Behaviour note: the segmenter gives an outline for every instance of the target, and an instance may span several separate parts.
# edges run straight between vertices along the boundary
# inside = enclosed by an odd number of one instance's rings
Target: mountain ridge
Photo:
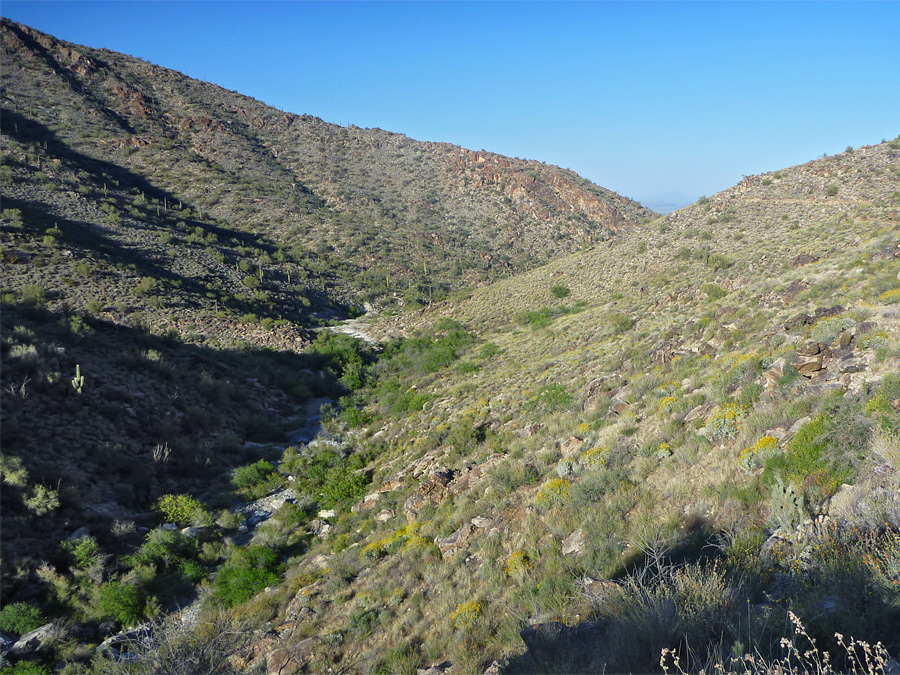
[[[808,650],[797,621],[839,670],[860,663],[833,637],[840,632],[899,653],[900,579],[900,138],[754,177],[661,218],[624,203],[563,170],[399,136],[303,120],[111,52],[83,50],[4,21],[2,147],[2,433],[3,599],[0,627],[21,639],[0,644],[13,669],[81,675],[175,672],[370,672],[383,673],[650,672],[675,656],[683,672],[791,670],[781,645]],[[466,258],[467,231],[504,234],[521,255],[543,244],[545,256],[520,268],[490,247]],[[321,326],[366,302],[382,308],[351,324],[379,342],[377,348]],[[310,138],[292,149],[276,142],[302,132]],[[468,210],[468,221],[450,230],[447,215]]]

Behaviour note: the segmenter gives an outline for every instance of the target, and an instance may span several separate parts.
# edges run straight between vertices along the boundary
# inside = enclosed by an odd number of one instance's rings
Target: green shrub
[[[47,621],[38,608],[28,603],[22,602],[18,602],[6,606],[0,612],[0,631],[19,636],[27,633],[47,623]]]
[[[159,498],[153,507],[155,511],[161,514],[165,521],[184,526],[190,525],[209,514],[200,502],[186,494],[167,494]]]
[[[97,606],[100,616],[114,620],[123,627],[134,626],[142,622],[146,615],[145,613],[147,602],[146,594],[137,586],[120,582],[109,582],[101,585]]]
[[[270,481],[275,474],[274,465],[264,460],[260,460],[255,463],[234,469],[231,479],[232,486],[239,492],[254,498],[260,497],[270,489]]]
[[[627,331],[633,326],[634,322],[631,317],[621,312],[614,311],[606,314],[604,319],[609,331],[613,335],[618,335]]]
[[[553,285],[550,290],[553,296],[558,299],[563,299],[567,297],[570,293],[570,289],[563,285]]]
[[[100,551],[100,547],[94,538],[89,536],[84,536],[74,541],[63,541],[60,547],[72,554],[76,568],[85,569],[89,567],[96,561]]]
[[[550,383],[543,386],[536,396],[532,398],[527,407],[533,410],[540,410],[544,412],[552,412],[568,408],[572,403],[572,397],[563,386],[555,383]]]
[[[483,359],[492,357],[501,353],[502,349],[497,345],[493,343],[489,342],[482,346],[478,353],[478,357]]]
[[[826,344],[831,342],[846,330],[854,327],[858,324],[855,320],[849,317],[829,317],[815,322],[811,330],[810,337],[815,341]]]
[[[250,546],[244,549],[235,549],[231,557],[219,571],[214,582],[214,595],[227,607],[232,607],[250,599],[265,587],[278,583],[282,567],[275,552],[263,546]]]
[[[142,277],[135,288],[135,292],[140,295],[150,295],[157,289],[158,283],[156,279],[151,277]]]
[[[30,661],[19,661],[12,665],[4,667],[2,671],[4,675],[50,675],[50,670],[46,667]]]
[[[46,292],[44,288],[33,284],[29,284],[21,287],[18,292],[19,302],[28,307],[42,307],[46,302]]]

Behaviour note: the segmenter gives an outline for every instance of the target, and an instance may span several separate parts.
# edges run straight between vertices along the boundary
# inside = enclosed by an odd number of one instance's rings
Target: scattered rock
[[[375,518],[376,521],[383,523],[388,521],[395,517],[396,513],[393,509],[385,509],[378,513]]]
[[[585,536],[582,529],[578,528],[573,532],[562,542],[561,551],[563,555],[569,555],[578,556],[583,555],[585,543]]]
[[[784,374],[784,370],[785,362],[784,358],[780,358],[775,361],[764,371],[763,375],[766,381],[765,388],[767,389],[771,389],[775,387]]]
[[[560,452],[563,457],[568,457],[576,454],[581,450],[583,443],[582,439],[580,439],[574,436],[572,436],[560,442],[559,445]]]
[[[435,541],[443,557],[446,559],[450,558],[456,551],[462,548],[469,536],[475,528],[471,523],[466,523],[453,533],[446,537]]]
[[[811,325],[814,321],[812,317],[805,313],[799,313],[786,321],[784,325],[785,331],[789,331],[796,326]]]
[[[819,260],[821,257],[810,253],[804,253],[799,255],[792,259],[790,263],[792,267],[796,267],[801,266],[815,262]]]
[[[50,641],[57,637],[59,632],[55,623],[48,623],[21,636],[13,645],[9,651],[13,654],[19,656],[30,654],[39,651]]]
[[[616,416],[620,416],[630,410],[630,405],[624,401],[618,400],[613,403],[610,407],[610,413]]]
[[[324,521],[319,519],[316,519],[310,522],[310,528],[313,534],[322,538],[326,538],[331,529],[331,525]]]
[[[708,404],[702,404],[695,407],[688,412],[683,419],[683,422],[687,424],[701,418],[705,419],[713,408],[712,404],[706,403]]]
[[[480,529],[484,529],[489,527],[493,523],[493,519],[489,518],[485,516],[476,516],[470,521],[473,526]]]
[[[90,536],[90,530],[86,527],[79,527],[69,536],[68,541],[76,541],[84,537]]]
[[[330,509],[324,510],[325,509],[318,511],[318,517],[322,519],[330,519],[335,517],[336,513],[334,509]]]
[[[318,636],[314,636],[295,643],[287,647],[281,647],[266,652],[266,675],[281,675],[297,671],[314,655],[315,649],[323,639]]]

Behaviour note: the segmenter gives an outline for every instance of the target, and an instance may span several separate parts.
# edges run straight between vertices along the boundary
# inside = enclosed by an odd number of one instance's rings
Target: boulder
[[[79,527],[69,536],[68,541],[76,541],[84,537],[90,536],[90,530],[86,527]]]
[[[820,373],[823,369],[824,361],[822,355],[806,356],[797,353],[793,358],[791,362],[792,367],[796,369],[800,374],[807,378],[813,377]]]
[[[463,547],[470,534],[475,530],[474,526],[470,523],[466,523],[449,536],[436,540],[436,543],[443,557],[446,559],[450,558],[455,552]]]
[[[683,419],[684,424],[691,423],[698,419],[702,418],[705,419],[713,408],[712,404],[706,403],[708,404],[702,404],[695,407],[688,412]]]
[[[793,258],[790,263],[792,267],[796,267],[806,265],[817,261],[821,258],[815,254],[807,253],[803,253]]]
[[[785,362],[784,358],[780,358],[775,361],[764,371],[763,375],[766,381],[765,388],[768,389],[774,388],[778,382],[784,375],[784,370]]]
[[[322,538],[326,538],[331,528],[330,524],[320,519],[316,519],[310,522],[310,528],[312,533]]]
[[[824,345],[816,341],[810,340],[795,348],[795,353],[806,356],[813,356],[822,353]]]
[[[583,554],[586,540],[583,530],[578,528],[569,535],[561,544],[561,551],[563,555],[579,556]]]
[[[17,656],[27,655],[41,650],[46,644],[57,637],[59,633],[57,626],[53,623],[48,623],[21,636],[13,645],[10,650],[11,653]]]
[[[815,320],[806,313],[799,313],[787,320],[784,324],[785,331],[789,331],[796,326],[811,325]]]
[[[582,439],[580,439],[574,436],[571,437],[559,442],[559,446],[560,452],[563,457],[568,457],[576,454],[581,450],[583,443]]]
[[[388,521],[395,517],[396,513],[393,509],[385,509],[378,513],[375,518],[376,521],[383,523]]]

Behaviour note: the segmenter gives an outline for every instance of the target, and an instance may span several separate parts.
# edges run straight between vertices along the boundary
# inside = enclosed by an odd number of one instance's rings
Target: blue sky
[[[285,110],[315,115],[331,122],[392,130],[420,140],[443,141],[569,167],[599,184],[643,201],[690,201],[733,185],[744,175],[776,169],[900,135],[900,2],[829,2],[691,3],[669,2],[444,2],[47,2],[3,0],[1,14],[71,42],[120,51],[238,91]]]

